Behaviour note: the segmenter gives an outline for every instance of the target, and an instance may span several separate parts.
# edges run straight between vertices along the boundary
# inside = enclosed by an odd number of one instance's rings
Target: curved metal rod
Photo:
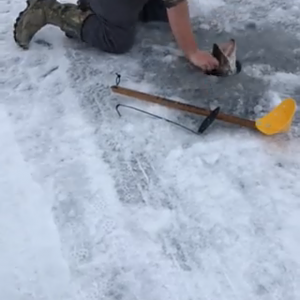
[[[137,108],[132,106],[122,104],[118,104],[117,106],[116,104],[116,110],[120,118],[121,116],[121,114],[119,110],[119,107],[124,107],[132,109],[159,119],[163,120],[172,124],[180,127],[197,135],[199,135],[199,133],[185,126],[173,121],[163,117],[148,112]]]

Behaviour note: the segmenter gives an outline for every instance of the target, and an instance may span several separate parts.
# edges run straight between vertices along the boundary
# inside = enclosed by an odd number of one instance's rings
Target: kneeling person
[[[210,53],[199,49],[196,43],[192,30],[189,15],[187,0],[81,0],[77,4],[65,3],[61,3],[55,0],[28,0],[26,9],[19,14],[14,26],[14,37],[17,44],[24,49],[28,49],[30,42],[33,37],[40,29],[48,24],[58,26],[67,36],[75,38],[84,42],[91,46],[106,52],[118,54],[127,53],[134,43],[135,29],[138,21],[165,21],[169,22],[172,32],[179,46],[182,50],[189,61],[204,71],[209,71],[217,68],[219,63]]]

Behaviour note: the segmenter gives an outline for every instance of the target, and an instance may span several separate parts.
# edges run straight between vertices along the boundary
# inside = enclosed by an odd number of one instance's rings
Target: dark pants
[[[138,22],[145,22],[158,21],[167,22],[167,16],[166,9],[163,4],[162,0],[81,0],[83,7],[85,3],[94,13],[85,20],[82,29],[82,40],[89,45],[106,52],[119,54],[124,53],[130,50],[134,43],[136,26]]]

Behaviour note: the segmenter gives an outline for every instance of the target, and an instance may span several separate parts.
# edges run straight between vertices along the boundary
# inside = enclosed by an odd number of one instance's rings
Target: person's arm
[[[192,29],[191,25],[187,0],[163,0],[166,8],[169,22],[172,32],[178,45],[182,50],[189,61],[204,71],[214,69],[218,67],[218,61],[209,53],[205,51],[199,50]]]
[[[189,15],[189,11],[188,7],[187,0],[166,0],[165,3],[166,3],[167,11],[170,27],[178,45],[182,50],[188,59],[193,53],[197,53],[198,47],[193,33]]]

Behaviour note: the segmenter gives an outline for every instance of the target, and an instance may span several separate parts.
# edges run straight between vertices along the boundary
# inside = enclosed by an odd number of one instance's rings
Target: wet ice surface
[[[299,141],[299,117],[297,112],[291,131],[286,134],[270,137],[216,121],[203,136],[197,136],[164,122],[124,108],[120,119],[114,109],[117,103],[129,104],[169,118],[194,129],[201,123],[201,118],[111,94],[110,88],[115,82],[115,72],[121,73],[121,85],[206,107],[220,106],[222,111],[253,119],[267,112],[285,97],[293,97],[300,102],[299,55],[300,44],[291,28],[277,25],[269,29],[267,19],[255,29],[235,30],[230,34],[218,31],[205,19],[197,33],[198,41],[209,49],[213,41],[220,41],[233,36],[237,39],[239,59],[243,62],[243,72],[235,77],[220,79],[202,76],[181,57],[165,26],[150,25],[140,30],[136,46],[126,57],[103,54],[67,39],[56,28],[48,27],[36,36],[29,51],[24,52],[16,47],[10,36],[11,23],[24,4],[1,1],[0,109],[0,139],[1,143],[0,170],[0,248],[0,299],[141,299],[145,300],[196,299],[296,300],[300,297],[299,220],[300,187],[298,181],[300,170]],[[204,12],[226,10],[227,15],[233,14],[231,5],[220,7],[215,0]],[[254,5],[246,1],[246,9],[255,16]],[[221,16],[218,26],[224,26]],[[293,23],[293,17],[284,19]]]

